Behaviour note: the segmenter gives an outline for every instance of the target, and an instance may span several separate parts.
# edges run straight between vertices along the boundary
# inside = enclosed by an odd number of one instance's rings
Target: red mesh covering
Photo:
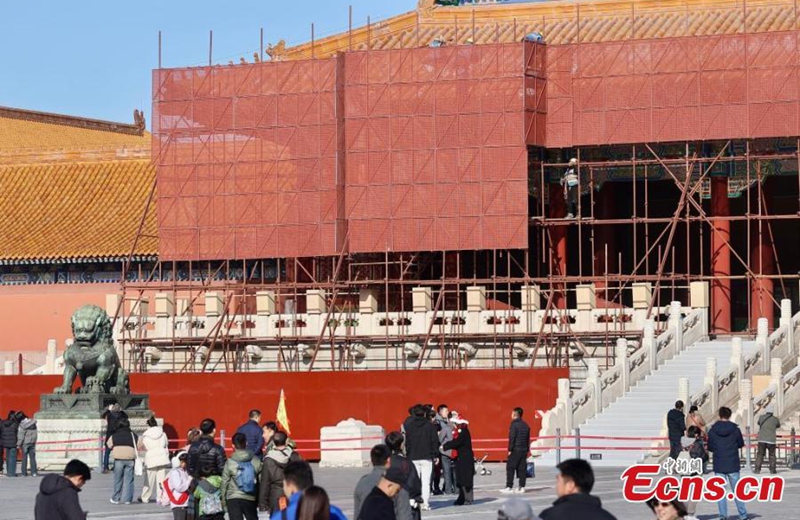
[[[205,259],[334,255],[339,250],[343,238],[338,232],[337,173],[336,60],[316,60],[155,71],[154,140],[158,164],[160,249],[162,259]]]
[[[796,66],[798,60],[797,31],[657,39],[574,45],[550,46],[547,52],[547,101],[546,146],[554,148],[577,146],[662,141],[776,137],[798,135],[798,103],[800,99]]]
[[[547,91],[544,76],[545,46],[521,43],[347,53],[331,59],[161,70],[154,71],[154,152],[158,165],[158,211],[162,260],[331,256],[341,252],[347,233],[351,252],[527,248],[527,144],[544,144]]]
[[[513,44],[429,48],[347,53],[345,57],[346,210],[351,251],[398,251],[527,248],[527,143],[544,143],[544,114],[547,108],[544,74],[544,46]]]

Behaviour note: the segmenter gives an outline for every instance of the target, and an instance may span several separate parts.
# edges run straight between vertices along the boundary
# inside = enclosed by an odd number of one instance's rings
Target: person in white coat
[[[139,437],[138,448],[143,457],[144,467],[144,484],[139,502],[148,503],[155,490],[157,500],[160,501],[163,490],[163,481],[167,478],[167,474],[171,467],[168,448],[168,439],[161,426],[159,426],[155,417],[151,416],[147,421],[148,429]]]

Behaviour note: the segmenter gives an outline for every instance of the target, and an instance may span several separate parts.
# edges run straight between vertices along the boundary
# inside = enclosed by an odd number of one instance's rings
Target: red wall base
[[[250,408],[261,408],[265,420],[274,419],[281,389],[285,390],[292,437],[299,440],[317,440],[322,426],[331,426],[350,417],[381,426],[388,431],[399,428],[410,406],[417,402],[448,405],[469,420],[478,457],[491,448],[493,455],[503,455],[511,409],[522,406],[534,436],[541,427],[535,410],[548,410],[554,406],[557,396],[557,379],[568,377],[568,369],[548,369],[474,370],[433,371],[428,370],[294,373],[133,374],[130,381],[133,392],[150,394],[151,409],[165,421],[165,429],[171,438],[184,438],[188,429],[197,425],[205,417],[213,417],[229,438],[245,419]],[[10,409],[21,410],[30,415],[39,409],[39,394],[51,392],[61,381],[58,376],[0,376],[0,411],[4,416]],[[299,446],[305,457],[318,458],[318,443],[301,442]]]

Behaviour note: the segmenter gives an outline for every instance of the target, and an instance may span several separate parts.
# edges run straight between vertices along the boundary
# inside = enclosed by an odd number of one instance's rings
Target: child
[[[187,515],[190,495],[189,491],[192,483],[192,479],[186,470],[188,456],[186,452],[181,452],[174,458],[177,462],[177,466],[170,471],[167,478],[163,483],[164,492],[162,505],[171,507],[174,520],[187,520]]]
[[[222,481],[220,475],[213,475],[212,467],[203,465],[199,472],[200,479],[194,491],[194,496],[197,500],[197,511],[199,520],[223,520],[225,518],[220,489]]]

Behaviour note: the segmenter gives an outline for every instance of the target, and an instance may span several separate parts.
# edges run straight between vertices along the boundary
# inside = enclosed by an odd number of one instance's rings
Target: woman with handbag
[[[140,437],[138,441],[138,448],[144,463],[144,482],[139,502],[148,503],[155,490],[158,503],[161,501],[163,490],[162,484],[167,477],[167,473],[170,468],[170,463],[168,445],[168,438],[154,416],[147,419],[148,428]]]
[[[107,445],[111,450],[111,455],[114,459],[113,472],[114,478],[113,493],[110,503],[115,504],[132,504],[134,492],[134,473],[141,474],[142,462],[138,455],[137,447],[137,437],[131,430],[129,421],[126,417],[119,420],[118,428],[108,440]]]

